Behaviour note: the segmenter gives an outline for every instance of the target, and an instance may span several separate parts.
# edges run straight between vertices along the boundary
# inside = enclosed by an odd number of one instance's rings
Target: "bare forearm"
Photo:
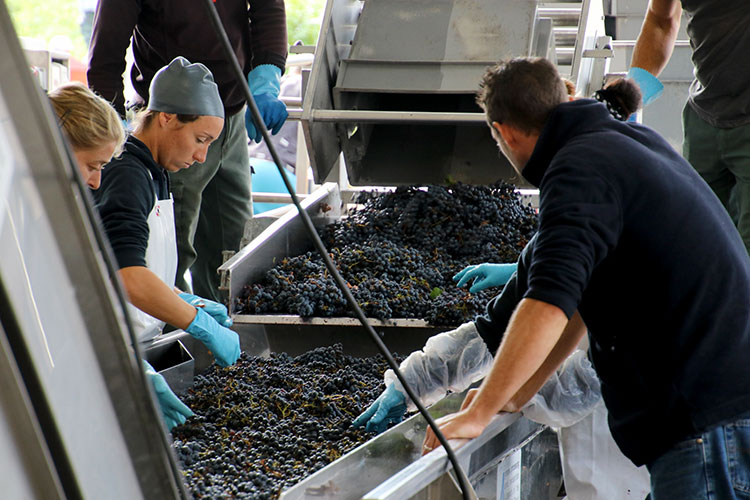
[[[651,0],[639,35],[635,45],[630,66],[644,69],[656,76],[660,74],[670,59],[679,28],[682,9],[679,0]]]
[[[576,312],[566,326],[559,340],[541,366],[536,372],[510,400],[503,410],[512,412],[520,410],[541,388],[558,367],[576,348],[581,338],[586,332],[585,325],[578,312]]]
[[[488,421],[505,406],[520,389],[525,386],[540,369],[558,343],[567,324],[568,320],[563,311],[557,307],[537,300],[527,298],[521,301],[511,320],[489,375],[484,380],[477,395],[466,410],[478,415],[483,421]]]
[[[135,307],[152,316],[176,327],[182,329],[187,328],[196,316],[196,309],[182,299],[163,281],[146,267],[133,266],[120,269],[119,275],[130,301]]]

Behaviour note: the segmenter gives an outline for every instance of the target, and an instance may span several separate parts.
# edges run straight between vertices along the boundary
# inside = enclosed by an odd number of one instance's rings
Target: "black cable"
[[[421,403],[401,373],[398,365],[387,347],[369,323],[331,259],[309,216],[302,207],[287,176],[266,128],[250,90],[245,76],[240,66],[212,0],[204,0],[209,18],[235,75],[244,93],[256,127],[261,133],[268,149],[307,231],[311,237],[328,270],[340,289],[351,308],[391,367],[407,393],[427,422],[444,448],[447,456],[454,468],[459,482],[464,500],[471,500],[471,489],[466,476],[449,444],[430,415]]]

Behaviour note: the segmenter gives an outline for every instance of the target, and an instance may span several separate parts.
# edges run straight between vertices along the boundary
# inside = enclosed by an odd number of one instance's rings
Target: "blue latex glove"
[[[285,104],[279,99],[281,71],[276,65],[265,64],[255,67],[248,75],[248,84],[252,95],[267,129],[274,135],[278,133],[288,116]],[[248,137],[258,143],[262,141],[262,134],[254,122],[249,105],[246,111],[245,121]]]
[[[454,276],[453,280],[458,281],[457,286],[459,287],[463,286],[468,282],[473,279],[473,283],[469,290],[472,294],[491,287],[505,285],[517,268],[517,263],[507,264],[501,264],[483,263],[478,265],[468,266]]]
[[[185,423],[186,419],[195,414],[175,395],[162,375],[156,372],[152,366],[143,359],[143,365],[145,373],[151,384],[157,397],[165,423],[170,430],[176,426]]]
[[[642,94],[643,106],[646,106],[658,98],[663,93],[664,87],[658,78],[646,70],[638,67],[631,67],[626,77],[633,80],[639,87]]]
[[[228,315],[228,310],[224,305],[195,295],[183,292],[179,294],[179,297],[183,299],[184,301],[197,308],[201,308],[223,326],[228,327],[232,326],[233,322],[231,318]]]
[[[234,364],[240,356],[240,349],[239,338],[237,333],[222,326],[201,308],[197,308],[197,313],[194,319],[185,331],[202,342],[213,354],[217,363],[221,366],[224,367]]]
[[[392,382],[387,388],[369,408],[353,421],[352,426],[357,427],[365,426],[366,431],[380,433],[384,431],[390,423],[397,423],[402,420],[406,412],[406,399],[404,394],[395,388],[395,386]]]

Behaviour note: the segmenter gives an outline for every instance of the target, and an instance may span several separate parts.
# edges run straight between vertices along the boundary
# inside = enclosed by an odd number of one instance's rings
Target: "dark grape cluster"
[[[354,201],[364,206],[347,217],[322,229],[321,236],[335,264],[348,284],[353,295],[367,316],[378,319],[401,318],[425,319],[433,325],[456,326],[475,317],[497,290],[486,290],[473,295],[457,288],[451,277],[467,265],[485,262],[514,262],[537,228],[537,218],[533,209],[523,203],[511,184],[501,183],[490,186],[473,186],[461,184],[401,187],[391,192],[362,192]],[[261,282],[246,285],[235,306],[235,311],[244,314],[292,314],[304,317],[336,317],[353,315],[318,254],[309,252],[302,255],[284,258],[266,274]]]
[[[195,498],[274,499],[283,491],[370,438],[374,434],[350,427],[351,422],[378,397],[383,389],[383,374],[388,366],[382,356],[359,358],[344,355],[341,344],[328,347],[321,347],[295,357],[282,353],[263,358],[243,354],[235,365],[224,369],[214,365],[196,377],[194,385],[182,399],[197,415],[173,430],[173,447],[183,467],[185,482]]]

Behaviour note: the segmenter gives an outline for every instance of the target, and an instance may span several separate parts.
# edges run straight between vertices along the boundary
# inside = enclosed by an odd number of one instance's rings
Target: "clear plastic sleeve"
[[[474,322],[468,322],[451,331],[441,333],[432,337],[427,341],[423,350],[413,352],[408,358],[401,363],[400,369],[409,385],[415,392],[423,405],[431,405],[444,397],[448,391],[460,392],[466,389],[474,382],[483,378],[491,370],[493,358],[485,343],[479,335]],[[384,376],[386,388],[392,381],[397,389],[406,395],[405,391],[392,370],[387,370]],[[411,411],[416,408],[407,394],[407,407]]]
[[[588,359],[585,351],[576,349],[562,364],[558,369],[524,407],[521,411],[524,416],[536,422],[556,428],[568,427],[576,423],[591,413],[596,405],[601,401],[601,389],[600,382],[592,365]]]

